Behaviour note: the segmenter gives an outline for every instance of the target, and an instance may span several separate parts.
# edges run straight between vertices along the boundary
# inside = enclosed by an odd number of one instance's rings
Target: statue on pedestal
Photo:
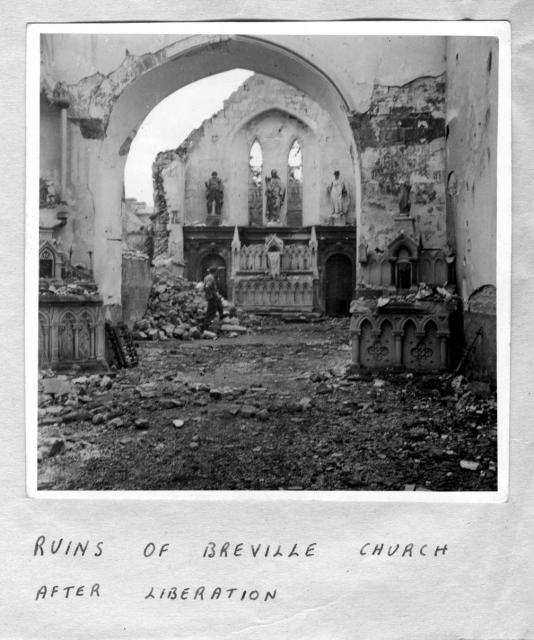
[[[223,192],[224,190],[222,181],[218,176],[217,172],[213,171],[210,178],[205,184],[206,189],[207,211],[208,215],[213,215],[220,216],[223,203]]]
[[[280,223],[280,213],[285,197],[285,189],[281,180],[278,176],[276,170],[271,170],[271,177],[266,177],[265,182],[266,180],[266,214],[268,223]]]
[[[345,218],[348,208],[348,192],[343,178],[338,170],[334,171],[334,176],[330,184],[327,188],[327,192],[330,198],[331,206],[331,210],[330,217],[331,223],[337,226],[345,224]]]
[[[409,216],[411,207],[410,196],[411,186],[409,182],[405,181],[400,187],[399,196],[399,214]]]

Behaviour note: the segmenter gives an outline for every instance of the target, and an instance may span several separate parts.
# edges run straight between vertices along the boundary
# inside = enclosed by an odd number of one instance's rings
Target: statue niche
[[[218,176],[217,172],[213,171],[209,180],[205,182],[208,219],[213,217],[218,222],[220,219],[223,203],[224,191],[222,180]]]

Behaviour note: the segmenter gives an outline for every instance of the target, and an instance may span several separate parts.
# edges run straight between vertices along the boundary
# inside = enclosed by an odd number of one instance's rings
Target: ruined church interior
[[[228,313],[218,319],[237,340],[248,331],[246,322],[299,323],[344,322],[349,371],[431,374],[460,371],[494,387],[496,375],[496,280],[498,40],[489,37],[170,35],[48,34],[41,35],[39,210],[39,367],[44,370],[106,371],[117,360],[120,340],[126,363],[140,340],[160,342],[215,338],[221,328],[205,325],[183,302],[203,297],[197,286],[212,272]],[[124,182],[147,116],[162,102],[193,83],[236,69],[245,69],[249,74],[209,116],[178,140],[169,135],[145,168],[152,192],[145,198]]]

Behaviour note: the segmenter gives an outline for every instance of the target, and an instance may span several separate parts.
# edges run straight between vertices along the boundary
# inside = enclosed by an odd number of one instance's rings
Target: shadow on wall
[[[472,344],[478,331],[482,329],[481,335],[476,341],[474,347],[469,355],[466,365],[466,373],[471,377],[476,379],[489,380],[494,384],[496,380],[497,362],[496,310],[496,288],[492,285],[484,285],[470,295],[463,317],[465,342],[467,349]]]

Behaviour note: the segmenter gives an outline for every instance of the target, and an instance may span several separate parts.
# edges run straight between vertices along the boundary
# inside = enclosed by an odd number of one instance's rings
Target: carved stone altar
[[[262,313],[312,312],[314,305],[314,292],[318,278],[317,255],[317,242],[315,227],[311,229],[309,242],[305,243],[286,244],[275,234],[268,235],[263,244],[241,245],[237,226],[232,243],[232,287],[234,304],[246,310]]]
[[[88,298],[84,296],[65,295],[45,298],[41,297],[39,303],[39,366],[57,369],[66,368],[74,364],[88,368],[100,368],[105,366],[104,355],[105,342],[104,337],[104,321],[102,309],[102,300],[98,297]]]
[[[57,369],[66,368],[76,365],[86,368],[107,368],[105,360],[105,336],[102,298],[98,295],[97,287],[89,273],[72,266],[66,256],[54,246],[53,242],[47,239],[41,242],[40,251],[39,308],[39,348],[38,357],[39,367]]]
[[[411,302],[391,300],[385,305],[382,300],[365,300],[359,299],[352,302],[351,313],[352,362],[355,367],[376,369],[387,368],[416,371],[437,371],[446,369],[449,363],[449,317],[456,309],[455,301],[417,301]]]

